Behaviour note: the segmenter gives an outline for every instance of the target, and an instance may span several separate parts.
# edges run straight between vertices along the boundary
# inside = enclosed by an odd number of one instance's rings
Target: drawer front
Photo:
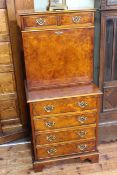
[[[93,141],[79,142],[75,142],[63,144],[58,144],[49,146],[45,146],[41,147],[42,146],[37,146],[37,158],[40,159],[55,157],[67,155],[71,155],[79,153],[90,152],[95,150],[95,146],[96,146],[95,140]]]
[[[81,13],[77,13],[65,14],[61,16],[61,25],[70,25],[75,24],[73,25],[78,25],[82,26],[83,24],[83,26],[90,25],[94,23],[94,13],[92,12],[85,12]]]
[[[8,42],[0,42],[0,64],[8,64],[12,62],[11,49],[10,43]]]
[[[33,116],[41,115],[54,114],[70,112],[73,112],[82,111],[96,109],[97,105],[97,99],[94,95],[93,97],[78,97],[72,98],[60,99],[48,101],[47,99],[47,101],[43,101],[35,103],[32,103],[32,110]]]
[[[6,100],[0,100],[0,114],[1,120],[5,120],[6,121],[14,119],[19,118],[19,116],[18,103],[17,99],[10,99]]]
[[[39,28],[45,26],[56,26],[57,24],[57,16],[51,15],[52,16],[47,15],[49,16],[45,15],[34,15],[30,16],[24,16],[23,19],[23,25],[22,23],[24,29],[25,28],[36,27]]]
[[[93,127],[91,126],[87,127],[82,127],[64,130],[62,131],[58,130],[60,131],[51,132],[39,133],[36,137],[36,143],[37,145],[48,144],[61,142],[70,141],[76,140],[89,139],[95,139],[95,137],[96,129],[94,125]]]
[[[15,85],[15,80],[14,73],[12,72],[8,72],[10,73],[0,73],[0,92],[1,94],[8,93],[14,93],[16,88]]]
[[[96,123],[97,113],[84,113],[82,114],[74,114],[70,115],[66,114],[54,117],[49,116],[51,117],[41,118],[34,118],[33,123],[34,121],[34,127],[35,131],[41,131],[57,129],[62,128],[72,127],[84,125],[92,124]]]
[[[7,10],[5,9],[0,9],[0,33],[9,33],[8,27],[7,14]]]

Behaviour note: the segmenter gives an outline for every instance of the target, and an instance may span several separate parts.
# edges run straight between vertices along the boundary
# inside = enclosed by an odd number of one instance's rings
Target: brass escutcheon
[[[55,34],[58,35],[62,35],[63,33],[63,31],[56,31]]]

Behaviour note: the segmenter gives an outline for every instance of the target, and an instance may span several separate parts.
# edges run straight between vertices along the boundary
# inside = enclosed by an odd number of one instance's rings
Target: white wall
[[[73,10],[84,9],[89,8],[90,9],[94,8],[94,1],[96,0],[66,0],[67,5],[69,10]]]

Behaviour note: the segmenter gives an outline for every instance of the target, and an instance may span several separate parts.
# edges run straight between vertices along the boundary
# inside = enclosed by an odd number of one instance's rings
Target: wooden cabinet
[[[4,0],[0,0],[0,144],[6,143],[11,141],[25,137],[27,134],[27,124],[28,123],[24,122],[26,118],[26,108],[22,113],[22,109],[25,103],[25,101],[19,101],[19,96],[25,91],[19,91],[17,85],[17,81],[22,82],[18,78],[17,80],[16,66],[19,66],[18,64],[16,65],[14,59],[18,59],[16,57],[14,58],[13,56],[11,40],[9,28],[9,20],[7,11],[6,6],[6,1]],[[20,86],[22,87],[22,85],[20,82]],[[25,95],[24,98],[25,100]]]
[[[114,139],[117,138],[117,134],[115,134],[117,131],[116,127],[117,128],[116,124],[117,120],[117,1],[103,0],[102,0],[102,4],[101,9],[102,7],[101,16],[101,40],[100,59],[100,86],[104,92],[102,104],[102,108],[101,119],[103,119],[103,122],[105,122],[107,126],[107,128],[110,134],[114,136],[110,139],[112,140],[116,140]],[[115,128],[115,130],[113,133],[113,128]],[[110,128],[109,124],[111,125],[111,130]],[[110,118],[107,117],[110,116]],[[116,116],[115,114],[116,112]]]
[[[29,104],[33,138],[34,160],[34,169],[41,171],[44,166],[53,162],[62,161],[69,159],[73,159],[74,157],[82,159],[88,159],[94,162],[98,161],[99,156],[97,151],[98,123],[101,91],[92,83],[93,79],[93,63],[94,41],[94,10],[87,10],[85,11],[45,12],[39,13],[19,12],[19,18],[22,35],[26,76],[26,87],[27,101]]]
[[[97,87],[93,83],[88,85],[71,86],[65,87],[60,87],[52,89],[46,89],[35,91],[36,90],[30,91],[27,90],[27,100],[29,104],[30,108],[30,114],[32,126],[33,136],[33,144],[35,155],[34,154],[35,159],[34,166],[35,170],[41,171],[44,166],[50,162],[53,161],[63,160],[62,156],[65,156],[65,159],[72,159],[74,155],[77,157],[87,156],[91,161],[98,161],[97,143],[98,139],[97,140],[98,134],[98,122],[100,106],[100,99],[101,93]],[[84,155],[80,156],[80,153]]]
[[[23,40],[25,59],[26,70],[28,89],[30,90],[35,88],[39,89],[40,88],[60,86],[70,85],[77,84],[77,82],[82,83],[90,83],[93,79],[93,53],[94,45],[93,41],[94,37],[94,30],[92,26],[91,28],[89,17],[87,18],[88,15],[91,16],[91,22],[93,22],[93,14],[88,13],[81,13],[81,22],[77,24],[77,23],[73,22],[73,18],[75,15],[79,16],[79,13],[69,14],[69,16],[61,14],[60,13],[57,17],[61,19],[57,26],[64,25],[64,28],[58,28],[50,30],[52,26],[50,24],[47,31],[40,29],[41,31],[36,30],[42,26],[39,23],[37,29],[35,27],[36,21],[41,19],[45,21],[47,20],[47,16],[46,18],[45,15],[39,17],[39,15],[23,17],[22,22],[23,20],[23,25],[22,27],[26,30],[22,34]],[[71,25],[71,21],[75,25],[73,28],[67,29],[66,25]],[[26,19],[30,21],[28,27],[32,24],[31,29],[27,28],[27,23],[24,22]],[[48,15],[48,20],[52,22],[51,15]],[[68,24],[64,22],[65,17],[69,22]],[[86,27],[81,26],[84,24]],[[46,22],[45,22],[43,26],[45,26]],[[55,17],[57,16],[53,14]],[[36,55],[36,60],[35,58]]]

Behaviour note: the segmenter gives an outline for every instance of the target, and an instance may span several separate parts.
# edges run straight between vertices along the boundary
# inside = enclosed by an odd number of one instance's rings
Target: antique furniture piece
[[[102,0],[101,9],[101,35],[100,64],[100,86],[103,92],[104,92],[102,104],[101,121],[106,126],[105,131],[108,132],[109,137],[108,140],[109,141],[115,141],[117,138],[117,0]]]
[[[93,62],[94,40],[94,10],[86,10],[84,11],[72,11],[50,12],[37,13],[29,11],[21,12],[18,13],[19,23],[22,33],[25,66],[26,70],[26,86],[27,102],[29,103],[32,128],[34,155],[34,169],[40,171],[42,170],[44,166],[59,161],[64,161],[70,159],[80,158],[80,160],[88,159],[94,162],[98,161],[99,154],[97,149],[98,133],[98,126],[99,108],[101,92],[92,82],[93,80]]]
[[[9,22],[10,26],[9,24],[10,33],[12,33],[12,42],[11,44],[13,45],[12,50],[15,60],[19,61],[23,60],[19,53],[20,47],[20,43],[18,39],[16,38],[20,38],[19,33],[19,31],[17,27],[16,14],[19,10],[33,9],[34,7],[34,0],[7,0],[6,3]],[[99,143],[110,141],[114,138],[114,140],[117,132],[116,129],[116,124],[111,124],[112,122],[108,124],[108,120],[110,119],[109,115],[105,117],[102,117],[105,115],[103,115],[100,120],[99,123]],[[100,17],[99,13],[96,13],[95,18],[95,41],[94,60],[94,80],[96,84],[98,84],[99,64],[99,46],[100,28]],[[66,0],[66,1],[68,8],[73,9],[74,6],[71,6],[71,0]],[[95,3],[95,8],[100,8],[100,0],[96,0]],[[87,8],[89,8],[89,4],[88,3],[89,1],[92,2],[92,9],[93,7],[93,0],[86,0],[85,2],[85,6],[86,4],[88,5]],[[5,0],[0,0],[0,5],[2,4],[4,5]],[[82,7],[80,6],[75,5],[75,9],[78,9]],[[20,67],[20,70],[19,77],[22,72],[22,67]],[[72,0],[73,4],[77,1],[76,0]],[[25,110],[25,108],[23,104],[22,107],[24,107],[24,112]],[[29,123],[29,120],[26,120],[27,123]],[[16,86],[19,88],[23,86]],[[110,6],[114,8],[115,6],[116,5],[112,6]],[[80,0],[80,2],[84,2],[81,0]],[[102,113],[105,114],[106,116],[106,113]],[[112,121],[112,116],[111,119]],[[18,63],[17,65],[19,65]],[[20,98],[20,95],[19,96]],[[116,113],[115,114],[116,116]],[[114,115],[113,116],[114,118]]]
[[[27,129],[26,131],[27,126],[26,117],[25,99],[23,93],[23,80],[21,80],[21,73],[22,72],[18,71],[19,63],[15,61],[18,59],[14,56],[12,52],[12,48],[11,37],[9,29],[9,21],[7,13],[6,4],[5,0],[0,0],[0,144],[7,143],[7,142],[22,138],[23,137],[24,138],[27,134]],[[12,31],[13,29],[13,23],[12,25]]]

